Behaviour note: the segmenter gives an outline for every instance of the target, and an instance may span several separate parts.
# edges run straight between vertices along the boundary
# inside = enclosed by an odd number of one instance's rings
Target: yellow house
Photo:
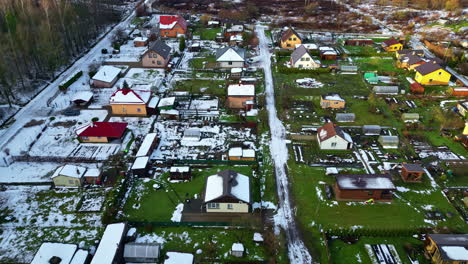
[[[468,123],[465,123],[465,126],[463,131],[463,135],[468,135]]]
[[[422,85],[448,85],[451,75],[438,64],[434,62],[427,62],[415,68],[416,73],[415,77],[415,81]]]
[[[129,89],[120,89],[113,94],[110,99],[110,103],[112,111],[112,114],[116,115],[139,116],[147,116],[147,111],[146,107],[151,95],[151,91],[141,91]]]
[[[84,177],[83,177],[86,171],[86,168],[68,164],[57,168],[57,169],[51,177],[54,183],[55,187],[81,187],[84,181]]]
[[[383,47],[385,51],[390,52],[401,50],[403,49],[403,45],[397,40],[393,38],[386,40],[382,42],[381,46]]]
[[[280,43],[280,47],[286,49],[294,49],[298,44],[302,44],[302,41],[298,33],[293,30],[292,28],[288,28],[287,30],[282,33]]]
[[[230,170],[226,170],[217,173],[217,174],[207,177],[204,195],[203,203],[207,213],[246,213],[250,212],[251,204],[250,185],[250,181],[249,177]]]
[[[467,263],[468,259],[468,234],[429,234],[426,238],[425,246],[425,250],[427,254],[430,258],[431,262],[435,264],[463,264]]]
[[[325,94],[327,95],[322,95],[321,98],[320,104],[322,108],[326,108],[339,109],[345,108],[345,100],[338,94]]]

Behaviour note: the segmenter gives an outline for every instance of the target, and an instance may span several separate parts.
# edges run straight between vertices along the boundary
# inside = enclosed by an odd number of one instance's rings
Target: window
[[[139,112],[141,112],[141,108],[137,108],[137,112],[141,113]]]
[[[228,65],[233,65],[233,63],[234,62],[230,61],[229,60]]]
[[[298,39],[294,38],[292,39],[295,41]]]
[[[429,82],[432,82],[433,80],[434,79],[429,79]]]
[[[74,181],[73,180],[69,180],[69,184],[74,184]]]
[[[287,44],[287,47],[291,47],[291,44]]]
[[[159,59],[157,62],[157,65],[162,65],[161,61]]]
[[[152,64],[155,64],[155,62],[156,61],[152,60]]]
[[[443,73],[441,72],[437,73],[440,75]]]
[[[292,41],[292,38],[289,38],[289,41]]]
[[[305,61],[305,58],[301,58],[301,61]]]
[[[219,209],[219,203],[208,203],[208,209]]]
[[[305,58],[306,61],[310,61],[310,58]]]
[[[337,143],[336,142],[332,142],[334,143],[331,143],[331,147],[336,147]]]
[[[227,204],[227,208],[229,209],[233,209],[233,205],[231,204]]]
[[[303,66],[304,65],[300,64],[299,63],[298,68],[303,68]]]

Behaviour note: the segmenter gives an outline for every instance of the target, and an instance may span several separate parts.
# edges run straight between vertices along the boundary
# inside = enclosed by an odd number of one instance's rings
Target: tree
[[[185,50],[186,45],[185,41],[185,37],[183,36],[181,36],[179,40],[179,51],[183,52],[181,51]]]
[[[126,80],[125,79],[122,85],[122,89],[130,89],[130,88]]]
[[[461,8],[461,5],[459,0],[447,0],[445,4],[445,9],[448,11],[453,11],[457,9]]]

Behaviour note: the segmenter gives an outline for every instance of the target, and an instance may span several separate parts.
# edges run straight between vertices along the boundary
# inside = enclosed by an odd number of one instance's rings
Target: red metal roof
[[[177,23],[173,25],[179,24],[185,31],[187,28],[187,24],[186,20],[182,17],[178,15],[173,16],[167,15],[163,15],[165,16],[160,16],[160,24],[165,25],[170,25],[175,22],[177,22]]]
[[[79,129],[79,133],[78,136],[83,137],[105,137],[120,138],[124,133],[126,129],[128,124],[123,122],[94,122]]]

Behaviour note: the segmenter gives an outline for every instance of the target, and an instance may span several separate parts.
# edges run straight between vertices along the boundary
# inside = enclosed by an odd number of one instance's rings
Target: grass
[[[169,183],[166,179],[168,175],[162,175],[158,180],[138,181],[133,188],[129,197],[124,207],[124,211],[129,221],[142,221],[165,222],[170,221],[173,212],[177,204],[181,203],[188,198],[200,197],[204,187],[206,177],[214,174],[219,171],[230,169],[234,170],[245,175],[252,176],[252,167],[248,166],[238,166],[234,167],[222,166],[218,166],[207,169],[194,169],[192,172],[192,180],[188,182],[176,183]],[[251,182],[253,201],[259,201],[258,195],[256,180],[253,178]],[[157,191],[154,187],[155,183],[163,187]]]
[[[207,64],[211,64],[215,63],[216,59],[215,56],[208,56],[204,58],[194,58],[190,60],[190,66],[195,69],[203,69],[205,68]]]
[[[222,32],[222,29],[220,28],[200,28],[202,27],[198,28],[193,32],[193,35],[199,35],[202,41],[203,40],[215,40],[216,38],[216,34]]]
[[[370,58],[354,58],[353,60],[358,63],[358,67],[360,71],[373,71],[389,73],[389,72],[400,73],[404,73],[405,71],[404,69],[400,69],[395,66],[394,63],[394,59],[388,59],[372,57],[368,57]]]
[[[188,80],[178,81],[175,86],[175,91],[188,91],[194,93],[224,97],[226,94],[226,81],[222,80],[211,80],[193,79]]]

